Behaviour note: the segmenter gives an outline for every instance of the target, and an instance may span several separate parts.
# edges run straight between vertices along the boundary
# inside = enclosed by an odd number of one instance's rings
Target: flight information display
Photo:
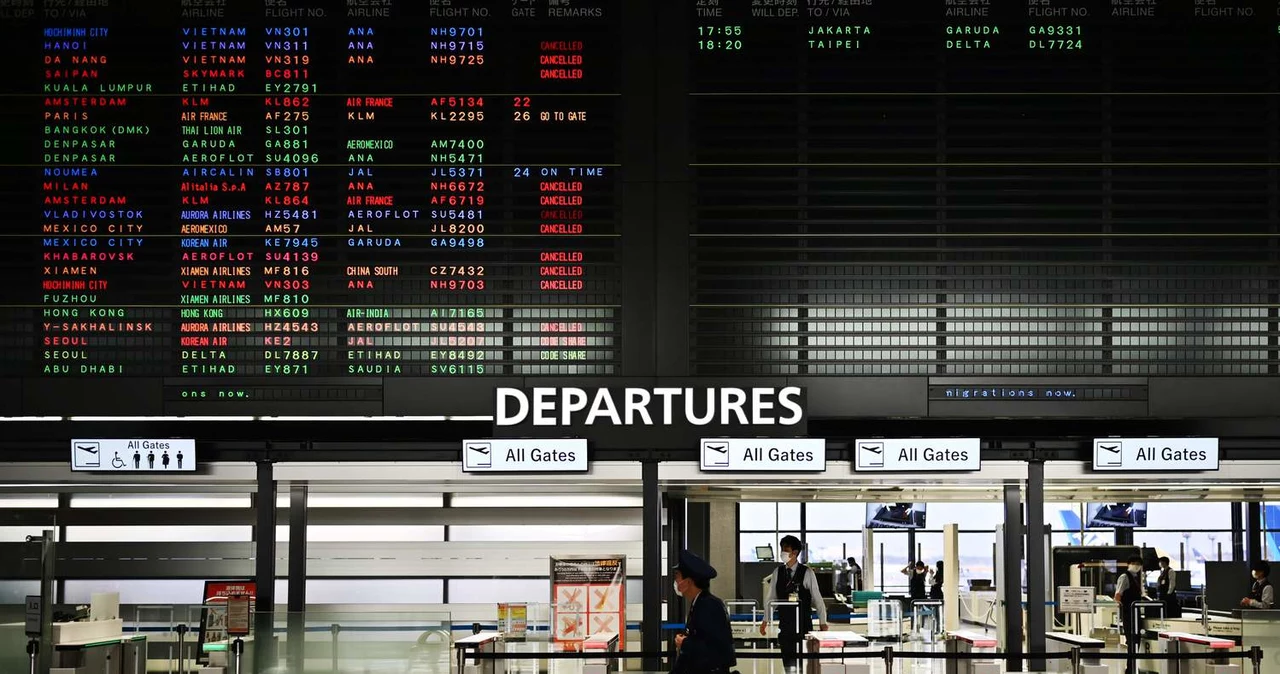
[[[1264,0],[688,0],[682,20],[688,71],[691,275],[690,342],[695,374],[1105,376],[1109,375],[1275,375],[1280,358],[1280,263],[1277,258],[1280,2]]]
[[[2,218],[3,375],[45,379],[162,377],[167,399],[316,397],[315,389],[286,383],[367,377],[612,374],[619,360],[621,308],[616,213],[622,198],[616,122],[621,106],[619,39],[622,17],[612,0],[6,0],[0,3],[0,30],[6,55],[3,77]],[[320,398],[341,400],[342,385]]]

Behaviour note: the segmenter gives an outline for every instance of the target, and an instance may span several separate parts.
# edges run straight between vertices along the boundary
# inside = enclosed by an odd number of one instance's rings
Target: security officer
[[[717,576],[717,571],[704,560],[686,549],[680,553],[678,565],[674,567],[674,587],[689,605],[684,632],[674,637],[678,654],[671,672],[675,674],[730,674],[730,669],[737,664],[728,612],[724,603],[708,591],[710,580]]]

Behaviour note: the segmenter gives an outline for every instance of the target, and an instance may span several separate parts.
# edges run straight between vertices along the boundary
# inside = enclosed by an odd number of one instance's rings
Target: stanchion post
[[[185,657],[185,635],[188,631],[188,626],[184,624],[180,624],[174,629],[178,636],[178,674],[186,674]]]
[[[893,674],[894,650],[892,646],[886,646],[884,649],[884,658],[886,669],[886,674]]]
[[[1262,648],[1256,645],[1250,648],[1250,657],[1253,667],[1253,674],[1261,674],[1262,656]]]
[[[242,663],[242,658],[244,650],[244,642],[242,638],[236,638],[231,645],[233,658],[235,663],[235,674],[243,674]]]
[[[1082,659],[1081,647],[1077,646],[1072,646],[1070,650],[1070,661],[1072,674],[1080,674]]]
[[[332,642],[331,643],[331,673],[338,674],[339,670],[338,664],[339,660],[339,634],[341,630],[341,625],[334,623],[331,627]]]
[[[29,639],[27,646],[27,654],[29,655],[30,663],[30,674],[37,674],[38,663],[37,662],[37,658],[39,651],[39,639]]]

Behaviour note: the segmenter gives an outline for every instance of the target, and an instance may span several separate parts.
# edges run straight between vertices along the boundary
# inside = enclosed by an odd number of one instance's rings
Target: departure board
[[[621,310],[615,213],[622,199],[616,123],[621,105],[619,39],[622,17],[611,0],[10,0],[0,3],[6,69],[3,75],[3,286],[4,374],[41,379],[165,377],[167,398],[362,399],[351,378],[612,374],[619,359]]]
[[[416,0],[0,0],[3,45],[0,231],[0,415],[49,413],[324,415],[492,414],[494,386],[612,386],[620,376],[721,386],[723,377],[927,377],[1082,378],[1106,399],[1127,399],[1151,377],[1280,376],[1280,0]]]
[[[696,374],[905,375],[1276,375],[1280,290],[1277,256],[1278,77],[1280,2],[1258,0],[689,0],[682,21],[689,72],[691,208],[690,344]]]

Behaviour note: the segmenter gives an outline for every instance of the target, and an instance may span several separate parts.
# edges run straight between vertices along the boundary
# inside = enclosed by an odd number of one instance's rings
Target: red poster
[[[205,644],[224,643],[229,641],[228,626],[228,600],[232,597],[248,596],[250,602],[249,611],[252,615],[256,605],[256,581],[205,581],[198,659],[202,662],[207,660],[203,648]]]
[[[578,646],[590,636],[602,633],[617,633],[620,650],[625,644],[626,620],[626,587],[625,556],[551,558],[553,641],[571,647]]]

